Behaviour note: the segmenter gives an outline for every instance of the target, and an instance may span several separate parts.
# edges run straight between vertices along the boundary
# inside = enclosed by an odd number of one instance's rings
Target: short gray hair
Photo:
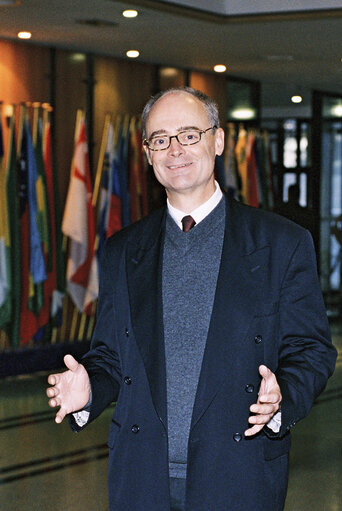
[[[185,86],[187,87],[177,87],[162,91],[156,94],[149,99],[144,108],[142,114],[142,136],[144,140],[146,137],[146,124],[148,116],[152,108],[158,100],[165,96],[169,94],[184,92],[192,95],[202,102],[206,110],[209,122],[213,126],[219,127],[219,118],[218,107],[215,101],[201,91]]]

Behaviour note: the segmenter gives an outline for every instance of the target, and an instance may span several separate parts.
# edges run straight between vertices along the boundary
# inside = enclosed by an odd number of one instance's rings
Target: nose
[[[174,156],[178,156],[183,153],[184,149],[184,147],[180,144],[175,136],[171,136],[173,137],[170,137],[170,147],[169,145],[168,151],[169,155]]]

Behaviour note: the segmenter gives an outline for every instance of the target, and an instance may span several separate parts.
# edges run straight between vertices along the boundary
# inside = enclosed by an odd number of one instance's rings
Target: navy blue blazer
[[[289,430],[308,413],[315,399],[324,388],[335,364],[336,352],[331,343],[327,318],[317,276],[315,256],[310,234],[304,229],[281,217],[227,199],[225,236],[214,304],[193,412],[188,447],[186,511],[279,511],[283,509],[288,473]],[[109,431],[109,498],[111,511],[169,511],[168,450],[165,363],[163,337],[161,276],[162,249],[166,210],[162,209],[111,237],[106,244],[101,266],[100,290],[97,320],[90,351],[82,360],[91,378],[92,402],[89,423],[98,416],[109,403],[117,401]],[[260,380],[258,370],[259,364],[265,364],[276,374],[282,393],[282,425],[279,434],[273,437],[264,430],[253,438],[245,438],[243,432],[248,426],[249,406],[256,401]]]

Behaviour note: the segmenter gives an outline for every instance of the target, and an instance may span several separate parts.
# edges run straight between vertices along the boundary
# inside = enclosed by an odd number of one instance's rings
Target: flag
[[[95,245],[95,224],[92,200],[92,190],[89,167],[88,150],[84,118],[80,124],[74,151],[72,170],[62,225],[62,232],[70,238],[70,251],[67,264],[67,289],[74,303],[80,311],[89,313],[92,302],[96,299],[98,291],[97,265],[94,251]]]
[[[233,124],[229,124],[227,129],[226,136],[224,156],[225,182],[225,189],[233,198],[237,192],[238,188],[237,167],[235,153],[235,140],[236,136],[235,132],[235,128]]]
[[[130,212],[130,202],[128,178],[128,159],[129,137],[129,117],[127,114],[119,125],[118,132],[118,137],[115,154],[115,165],[119,181],[122,212],[122,227],[126,227],[131,223]]]
[[[51,125],[49,119],[44,126],[43,154],[46,182],[46,189],[47,193],[50,222],[51,236],[51,253],[49,283],[49,289],[52,294],[51,311],[51,320],[53,326],[59,326],[61,323],[62,304],[65,290],[65,283],[64,260],[62,248],[60,204],[59,205],[58,185],[54,168],[53,161],[51,137]]]
[[[39,324],[37,318],[34,313],[29,307],[29,298],[33,296],[34,292],[34,283],[43,282],[43,278],[45,273],[45,267],[41,245],[36,220],[36,201],[35,184],[36,170],[34,161],[34,153],[28,120],[23,120],[22,134],[17,165],[17,177],[19,193],[19,215],[20,245],[21,249],[20,256],[20,343],[26,345],[39,329]],[[29,195],[35,204],[29,205]],[[44,271],[42,271],[41,265],[44,265]],[[29,175],[29,166],[30,168],[30,178]],[[32,267],[33,273],[30,272]]]
[[[247,183],[247,159],[246,155],[247,151],[247,134],[246,129],[240,128],[238,135],[238,139],[235,148],[235,152],[237,161],[237,165],[240,179],[241,179],[241,197],[243,202],[247,203],[248,192],[247,191],[248,186]]]
[[[20,257],[21,251],[20,242],[19,219],[19,207],[17,191],[17,168],[16,153],[15,132],[14,113],[10,120],[10,125],[8,143],[7,159],[6,182],[7,201],[9,224],[9,233],[10,255],[11,262],[10,271],[10,290],[11,312],[11,321],[6,325],[5,330],[10,340],[11,345],[14,349],[19,346],[20,338],[20,320],[21,276],[21,264]]]
[[[149,214],[148,186],[147,167],[145,163],[145,154],[143,150],[143,144],[142,133],[141,120],[135,124],[135,132],[136,142],[138,161],[138,165],[140,177],[141,187],[141,210],[143,218]]]
[[[107,238],[122,228],[122,202],[121,198],[120,177],[119,173],[120,171],[117,158],[114,150],[113,154],[109,159],[110,164],[109,167],[109,180],[108,184],[109,198],[108,211],[106,231]]]
[[[29,305],[30,309],[38,316],[38,322],[40,327],[45,326],[49,322],[51,297],[52,293],[50,287],[51,257],[52,259],[51,248],[51,230],[48,206],[45,171],[43,159],[42,138],[42,121],[38,118],[36,126],[34,156],[36,167],[35,184],[36,200],[37,204],[36,221],[43,258],[46,278],[40,282],[34,282],[33,291],[30,296]]]
[[[11,292],[10,294],[11,278],[10,272],[11,266],[10,237],[9,219],[7,195],[7,173],[4,161],[4,148],[2,130],[2,124],[1,109],[0,112],[0,328],[2,329],[10,322],[11,316]]]
[[[141,128],[135,117],[130,120],[129,135],[129,183],[130,203],[131,221],[134,222],[141,219],[144,216],[148,214],[147,178],[146,173],[146,168],[144,162],[142,146],[142,137]]]
[[[39,284],[45,281],[47,277],[43,251],[42,242],[39,230],[38,219],[38,202],[37,185],[39,176],[38,175],[36,157],[33,144],[28,118],[25,122],[24,127],[26,138],[27,162],[28,201],[29,209],[29,221],[30,243],[29,247],[30,255],[30,272],[34,284]]]
[[[104,242],[106,238],[121,229],[122,224],[121,213],[121,207],[120,190],[117,165],[115,163],[114,140],[114,131],[112,123],[109,121],[106,137],[106,144],[102,167],[99,204],[98,239],[97,253],[99,258],[102,252]]]

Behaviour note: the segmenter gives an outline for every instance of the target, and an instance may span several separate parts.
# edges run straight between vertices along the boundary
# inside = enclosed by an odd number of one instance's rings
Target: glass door
[[[319,155],[320,171],[320,197],[320,201],[319,266],[322,289],[327,299],[328,308],[332,314],[342,314],[342,308],[342,187],[342,96],[337,96],[330,94],[316,93],[316,105],[317,122],[316,126],[320,135]],[[317,124],[320,118],[320,125]]]

